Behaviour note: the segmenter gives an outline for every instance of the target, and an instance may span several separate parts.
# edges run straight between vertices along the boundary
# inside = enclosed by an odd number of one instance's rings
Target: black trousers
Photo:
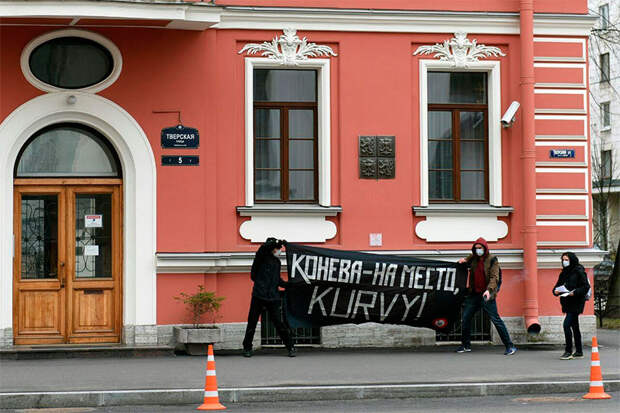
[[[567,312],[563,323],[563,327],[565,336],[565,351],[571,353],[572,349],[573,335],[574,339],[575,348],[576,352],[582,353],[582,340],[578,321],[579,313]]]
[[[278,334],[284,343],[287,349],[291,349],[293,346],[292,340],[287,326],[282,322],[281,318],[280,301],[269,301],[260,299],[256,297],[252,297],[248,317],[248,321],[246,329],[245,337],[243,341],[243,346],[244,350],[248,351],[252,349],[252,343],[257,323],[263,309],[266,309],[269,314],[270,319],[272,320]]]

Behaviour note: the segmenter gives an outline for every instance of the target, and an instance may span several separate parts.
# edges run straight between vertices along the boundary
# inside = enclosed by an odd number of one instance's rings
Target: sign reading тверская
[[[161,144],[162,148],[185,148],[194,149],[199,147],[199,133],[197,129],[184,126],[179,124],[179,125],[162,129],[161,134]]]

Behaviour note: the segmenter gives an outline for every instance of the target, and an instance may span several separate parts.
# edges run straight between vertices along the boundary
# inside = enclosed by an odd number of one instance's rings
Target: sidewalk
[[[321,398],[384,398],[436,394],[444,395],[511,394],[576,391],[587,391],[590,368],[590,348],[586,345],[584,360],[559,361],[561,349],[522,349],[512,356],[504,356],[502,346],[474,346],[472,353],[456,354],[451,346],[426,349],[397,349],[324,350],[301,348],[296,358],[287,358],[284,350],[266,350],[247,360],[239,354],[216,354],[217,376],[222,401],[273,400],[315,400]],[[200,401],[205,372],[206,357],[178,356],[174,357],[25,360],[0,360],[0,405],[8,407],[61,407],[97,405],[134,404],[134,399],[144,404],[189,403]],[[598,334],[603,375],[608,390],[620,388],[620,331],[602,330]]]

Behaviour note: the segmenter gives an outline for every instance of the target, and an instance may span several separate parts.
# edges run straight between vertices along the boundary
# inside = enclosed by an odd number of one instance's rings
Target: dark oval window
[[[29,66],[32,73],[36,78],[43,82],[56,87],[66,89],[78,89],[88,87],[99,83],[106,79],[112,73],[114,66],[114,60],[112,54],[102,45],[92,40],[80,37],[58,37],[43,43],[35,48],[29,56]]]
[[[57,124],[46,127],[34,134],[22,149],[16,164],[15,177],[121,177],[121,169],[115,152],[105,137],[95,130],[79,124]]]

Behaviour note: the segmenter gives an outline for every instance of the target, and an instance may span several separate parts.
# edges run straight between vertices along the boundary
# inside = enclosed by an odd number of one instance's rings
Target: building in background
[[[616,1],[590,0],[588,5],[592,14],[596,14],[598,18],[589,41],[590,58],[589,73],[590,79],[591,135],[592,139],[594,222],[594,243],[602,249],[615,252],[620,238],[620,4]]]
[[[377,1],[363,0],[219,0],[214,3],[183,1],[2,1],[0,10],[0,345],[124,342],[128,344],[171,344],[173,326],[189,322],[186,310],[174,297],[202,286],[226,298],[220,312],[224,348],[241,348],[251,288],[249,270],[256,247],[269,236],[336,249],[369,251],[455,261],[469,253],[472,241],[485,236],[504,269],[499,310],[517,344],[539,329],[545,341],[563,341],[561,308],[551,291],[561,267],[561,251],[575,251],[591,275],[602,254],[593,248],[587,63],[589,33],[596,18],[588,14],[587,0],[453,1],[442,11],[440,2],[396,0]],[[434,330],[364,324],[358,328],[324,328],[309,341],[325,346],[393,346],[436,342]],[[592,304],[588,302],[582,324],[585,339],[596,329]],[[521,104],[514,117],[505,114],[513,101]],[[494,330],[479,338],[498,341]],[[255,339],[269,344],[268,332]]]

